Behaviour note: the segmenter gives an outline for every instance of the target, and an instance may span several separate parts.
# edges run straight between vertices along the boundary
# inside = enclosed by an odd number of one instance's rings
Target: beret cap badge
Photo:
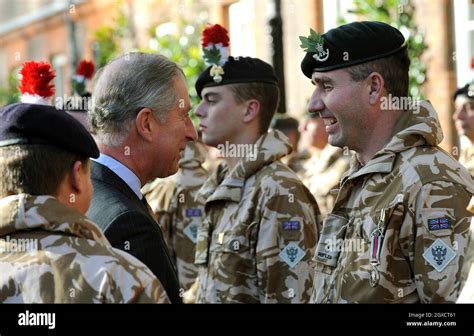
[[[321,62],[325,62],[329,57],[329,48],[324,49],[324,38],[318,33],[312,29],[310,29],[310,34],[308,37],[300,36],[299,38],[301,42],[300,46],[305,52],[310,53],[314,53],[313,58],[317,61]]]
[[[210,74],[215,83],[219,84],[222,80],[222,76],[224,73],[223,65],[227,62],[229,55],[228,49],[229,45],[229,39],[227,30],[218,24],[214,24],[207,27],[203,32],[203,40],[202,44],[203,52],[203,57],[207,65],[211,65]]]

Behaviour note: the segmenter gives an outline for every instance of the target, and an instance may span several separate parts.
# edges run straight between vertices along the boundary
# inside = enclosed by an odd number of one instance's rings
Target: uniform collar
[[[84,215],[69,207],[59,202],[55,197],[47,195],[38,196],[34,196],[26,194],[19,194],[6,197],[0,200],[0,238],[19,231],[39,229],[52,232],[60,232],[64,234],[96,241],[105,246],[111,246],[100,229]]]
[[[288,141],[288,138],[280,131],[272,130],[260,137],[254,145],[256,150],[256,157],[245,157],[240,160],[230,173],[225,162],[222,162],[203,186],[199,192],[199,197],[203,197],[208,202],[218,200],[240,202],[246,180],[264,167],[276,161],[289,154],[291,150],[291,146]]]

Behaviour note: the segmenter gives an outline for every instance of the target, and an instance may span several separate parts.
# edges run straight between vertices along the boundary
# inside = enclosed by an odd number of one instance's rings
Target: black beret
[[[454,101],[457,97],[458,96],[462,95],[465,96],[470,99],[474,99],[474,83],[469,83],[467,84],[461,88],[458,88],[455,92],[453,97]]]
[[[406,48],[406,42],[404,37],[399,30],[385,23],[372,21],[363,21],[361,22],[353,22],[330,30],[321,36],[324,40],[322,47],[319,52],[307,52],[301,64],[301,69],[306,77],[311,78],[313,71],[325,72],[348,67],[381,58],[390,56]]]
[[[201,73],[195,85],[196,91],[199,97],[202,99],[201,92],[204,87],[217,86],[239,83],[251,83],[255,82],[272,84],[277,85],[278,81],[277,77],[272,66],[265,62],[257,58],[245,57],[233,57],[231,56],[223,66],[224,74],[222,75],[222,79],[219,83],[215,82],[210,73],[212,66],[209,67]]]
[[[85,128],[74,118],[64,111],[51,106],[21,103],[8,105],[0,109],[0,147],[21,144],[44,144],[58,147],[63,149],[68,152],[86,157],[98,158],[100,153],[98,148],[93,138]]]

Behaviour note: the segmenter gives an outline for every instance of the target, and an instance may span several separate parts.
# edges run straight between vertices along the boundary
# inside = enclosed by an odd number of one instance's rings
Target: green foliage
[[[160,53],[178,64],[185,74],[186,82],[190,95],[191,104],[194,108],[199,103],[199,99],[195,90],[195,84],[201,72],[206,68],[201,53],[201,33],[205,23],[192,24],[182,18],[176,26],[176,34],[167,34],[161,37],[156,33],[157,29],[152,29],[152,36],[149,44],[149,48],[144,51]],[[193,112],[191,116],[195,125],[199,124],[197,118]]]
[[[215,45],[210,49],[203,49],[204,56],[202,57],[210,64],[219,64],[221,57],[220,51]]]
[[[424,36],[419,30],[414,20],[414,7],[409,0],[402,1],[396,0],[354,0],[356,9],[350,12],[360,15],[364,20],[379,21],[387,23],[399,29],[404,35],[407,40],[408,46],[408,52],[411,62],[409,74],[409,94],[414,97],[418,97],[423,99],[421,88],[426,79],[426,67],[421,61],[421,57],[424,51],[427,47],[424,41]]]
[[[19,81],[15,70],[8,75],[7,79],[7,83],[6,87],[0,87],[0,106],[2,106],[19,102],[20,94],[18,87],[19,85]]]
[[[320,34],[316,32],[312,29],[310,29],[310,36],[306,37],[302,36],[299,37],[301,43],[300,47],[307,53],[318,52],[318,46],[322,46],[324,41]]]
[[[94,55],[96,66],[96,70],[104,66],[121,53],[120,47],[121,41],[124,37],[125,33],[129,26],[128,20],[123,10],[123,0],[118,0],[116,8],[119,8],[119,15],[113,26],[101,26],[94,34]]]

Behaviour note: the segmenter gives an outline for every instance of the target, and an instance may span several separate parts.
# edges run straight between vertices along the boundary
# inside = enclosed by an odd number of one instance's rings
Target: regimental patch
[[[282,223],[282,227],[283,231],[299,231],[300,229],[300,221],[294,220],[292,221],[283,221]]]
[[[295,242],[291,242],[280,252],[279,257],[284,261],[292,268],[296,265],[301,261],[305,255],[305,254],[304,250],[299,247]]]
[[[450,228],[449,223],[449,219],[446,217],[442,217],[444,218],[440,218],[428,219],[428,227],[430,231],[435,231],[439,230],[448,229]]]
[[[183,231],[183,233],[194,243],[196,243],[197,239],[198,224],[194,222],[191,222]]]
[[[201,213],[201,209],[197,208],[188,208],[190,209],[186,209],[186,217],[201,217],[202,211]]]
[[[423,254],[424,259],[431,265],[439,272],[442,272],[445,268],[456,256],[456,252],[448,245],[442,240],[439,238],[431,244],[431,246],[427,248]]]

